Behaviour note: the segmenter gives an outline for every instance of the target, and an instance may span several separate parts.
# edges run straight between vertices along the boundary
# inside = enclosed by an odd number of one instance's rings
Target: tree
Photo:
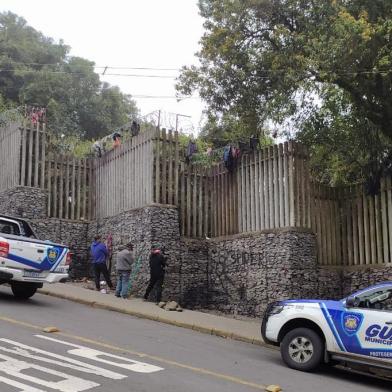
[[[324,183],[332,185],[343,185],[366,181],[369,193],[375,193],[379,186],[378,180],[382,174],[391,173],[392,142],[383,133],[367,120],[362,117],[359,113],[355,113],[349,99],[348,94],[339,89],[328,89],[322,96],[323,104],[316,110],[312,111],[303,122],[301,131],[297,134],[297,138],[308,147],[311,155],[311,166],[313,177]]]
[[[387,141],[392,138],[392,2],[384,0],[329,0],[325,1],[303,0],[199,0],[200,14],[205,18],[206,34],[201,38],[200,67],[184,67],[176,88],[180,94],[191,94],[196,88],[209,107],[209,113],[219,118],[222,113],[232,113],[239,118],[245,119],[241,114],[252,111],[260,127],[267,119],[282,125],[286,123],[300,131],[311,125],[315,128],[320,118],[316,115],[320,108],[331,106],[332,92],[338,90],[345,96],[344,104],[337,116],[342,116],[352,124],[356,122],[366,125],[376,139],[380,132]]]
[[[94,72],[94,62],[78,57],[73,57],[69,55],[70,48],[61,41],[57,43],[29,26],[23,18],[9,12],[0,14],[0,95],[8,106],[16,106],[25,104],[38,106],[47,108],[48,124],[52,131],[59,133],[72,134],[87,138],[98,138],[127,122],[127,115],[136,115],[139,111],[131,97],[122,93],[119,88],[100,83],[98,74]]]
[[[258,124],[253,121],[255,117],[250,118],[245,116],[240,117],[236,116],[231,113],[224,113],[219,119],[210,113],[207,118],[207,120],[199,136],[205,141],[210,143],[216,147],[222,147],[231,143],[244,143],[249,144],[250,138],[253,137],[257,138],[260,144],[261,145],[265,146],[273,144],[273,140],[268,135],[268,131],[263,129],[259,129]]]

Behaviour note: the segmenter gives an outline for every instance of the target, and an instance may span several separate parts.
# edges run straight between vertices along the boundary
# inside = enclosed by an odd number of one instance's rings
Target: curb
[[[44,289],[40,289],[37,291],[41,294],[63,299],[100,309],[118,312],[139,318],[146,319],[192,330],[202,333],[212,335],[261,346],[276,349],[276,347],[266,344],[260,339],[254,338],[250,338],[246,336],[218,329],[205,327],[194,324],[172,320],[164,317],[127,309],[123,309],[115,306],[109,305],[94,301],[82,299],[78,297],[74,297],[70,295],[54,293]]]

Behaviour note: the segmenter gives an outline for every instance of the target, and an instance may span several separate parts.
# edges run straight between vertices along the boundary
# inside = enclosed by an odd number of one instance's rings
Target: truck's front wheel
[[[316,369],[322,362],[324,349],[324,343],[318,334],[313,330],[306,328],[296,328],[285,335],[281,344],[281,355],[283,360],[289,367],[303,371],[311,371]]]
[[[31,283],[19,282],[12,282],[11,284],[11,288],[13,293],[16,298],[25,300],[31,297],[36,293],[37,289],[37,285]]]

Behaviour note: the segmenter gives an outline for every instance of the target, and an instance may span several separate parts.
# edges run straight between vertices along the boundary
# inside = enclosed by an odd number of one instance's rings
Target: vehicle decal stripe
[[[66,253],[68,249],[67,248],[63,248],[63,250],[60,256],[55,264],[51,270],[51,271],[55,271],[59,265],[60,265],[63,260],[64,256]]]
[[[322,312],[330,328],[338,344],[340,349],[343,351],[347,351],[336,329],[336,328],[331,319],[331,317],[324,303],[321,303],[319,304]]]
[[[44,268],[42,268],[42,263],[35,262],[20,256],[14,255],[16,254],[9,253],[7,257],[7,258],[11,260],[22,264],[27,266],[35,268],[40,270]]]
[[[19,263],[42,271],[46,270],[47,271],[54,271],[58,266],[63,259],[65,254],[67,250],[67,248],[63,248],[60,256],[54,265],[50,263],[47,257],[42,261],[40,262],[35,262],[29,259],[16,255],[12,253],[9,253],[7,257],[8,259]]]

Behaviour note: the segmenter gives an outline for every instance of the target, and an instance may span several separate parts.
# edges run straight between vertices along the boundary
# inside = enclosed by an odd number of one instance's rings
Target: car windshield
[[[378,286],[369,287],[359,290],[358,289],[352,292],[348,295],[345,297],[340,300],[343,301],[347,300],[347,298],[352,297],[357,297],[365,295],[371,295],[374,293],[379,291],[392,290],[392,284],[386,281],[385,285],[384,285],[377,287]]]
[[[386,285],[384,286],[376,287],[354,293],[353,297],[355,302],[355,307],[371,309],[375,309],[391,311],[392,309],[392,285]]]

